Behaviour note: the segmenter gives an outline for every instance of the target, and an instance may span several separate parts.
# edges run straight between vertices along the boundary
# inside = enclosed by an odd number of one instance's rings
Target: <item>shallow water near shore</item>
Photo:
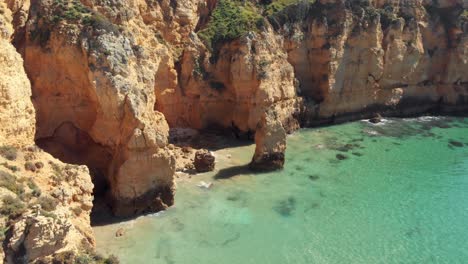
[[[465,263],[468,259],[468,118],[421,117],[414,119],[388,119],[383,123],[374,125],[364,121],[313,129],[304,129],[288,137],[285,170],[262,174],[252,174],[244,167],[250,160],[254,149],[254,145],[217,150],[217,170],[178,182],[176,205],[164,212],[117,224],[94,227],[98,253],[117,255],[122,263],[212,264],[265,263],[279,264],[286,263],[302,264],[309,263]],[[213,187],[207,191],[196,186],[200,181],[213,182]],[[126,235],[115,238],[116,230],[123,227]]]

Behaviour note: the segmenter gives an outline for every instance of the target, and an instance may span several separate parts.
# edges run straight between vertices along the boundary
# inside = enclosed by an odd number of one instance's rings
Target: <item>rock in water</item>
[[[272,110],[268,110],[263,115],[257,127],[255,138],[256,147],[254,155],[250,164],[250,169],[258,171],[269,171],[283,168],[284,165],[286,145],[286,132],[278,118],[276,112]]]
[[[373,117],[369,119],[369,123],[370,122],[374,124],[376,124],[382,122],[382,116],[379,114],[378,114]]]
[[[195,154],[194,165],[197,172],[206,172],[214,170],[215,162],[215,157],[208,150],[202,149],[203,150],[198,150]]]

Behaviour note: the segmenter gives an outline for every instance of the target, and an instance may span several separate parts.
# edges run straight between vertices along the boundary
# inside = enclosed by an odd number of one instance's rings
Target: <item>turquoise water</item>
[[[165,212],[127,222],[95,228],[98,251],[105,254],[115,254],[125,263],[231,264],[340,263],[468,263],[468,119],[427,117],[415,119],[391,119],[382,124],[374,125],[363,121],[316,129],[305,129],[289,137],[285,169],[279,172],[252,175],[243,167],[251,158],[253,146],[237,147],[216,152],[219,171],[195,176],[187,180],[179,182],[175,206]],[[205,190],[196,186],[201,180],[214,182],[213,189]],[[115,238],[115,231],[122,226],[127,231],[123,237]]]

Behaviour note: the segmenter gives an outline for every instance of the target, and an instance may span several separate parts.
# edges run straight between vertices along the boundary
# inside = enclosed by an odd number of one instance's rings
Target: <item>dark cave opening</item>
[[[56,158],[66,163],[81,165],[85,165],[88,167],[93,185],[93,208],[91,214],[91,225],[98,224],[113,218],[107,198],[107,194],[110,189],[109,179],[107,174],[108,168],[112,159],[111,151],[107,148],[95,142],[88,133],[78,128],[70,122],[65,122],[56,128],[52,136],[44,138],[40,138],[36,139],[36,144]]]

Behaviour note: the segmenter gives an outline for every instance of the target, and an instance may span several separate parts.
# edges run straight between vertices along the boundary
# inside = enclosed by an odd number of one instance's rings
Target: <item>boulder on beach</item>
[[[212,153],[207,150],[203,149],[202,150],[198,150],[195,154],[194,164],[196,172],[206,172],[214,170],[215,164],[215,158]]]

